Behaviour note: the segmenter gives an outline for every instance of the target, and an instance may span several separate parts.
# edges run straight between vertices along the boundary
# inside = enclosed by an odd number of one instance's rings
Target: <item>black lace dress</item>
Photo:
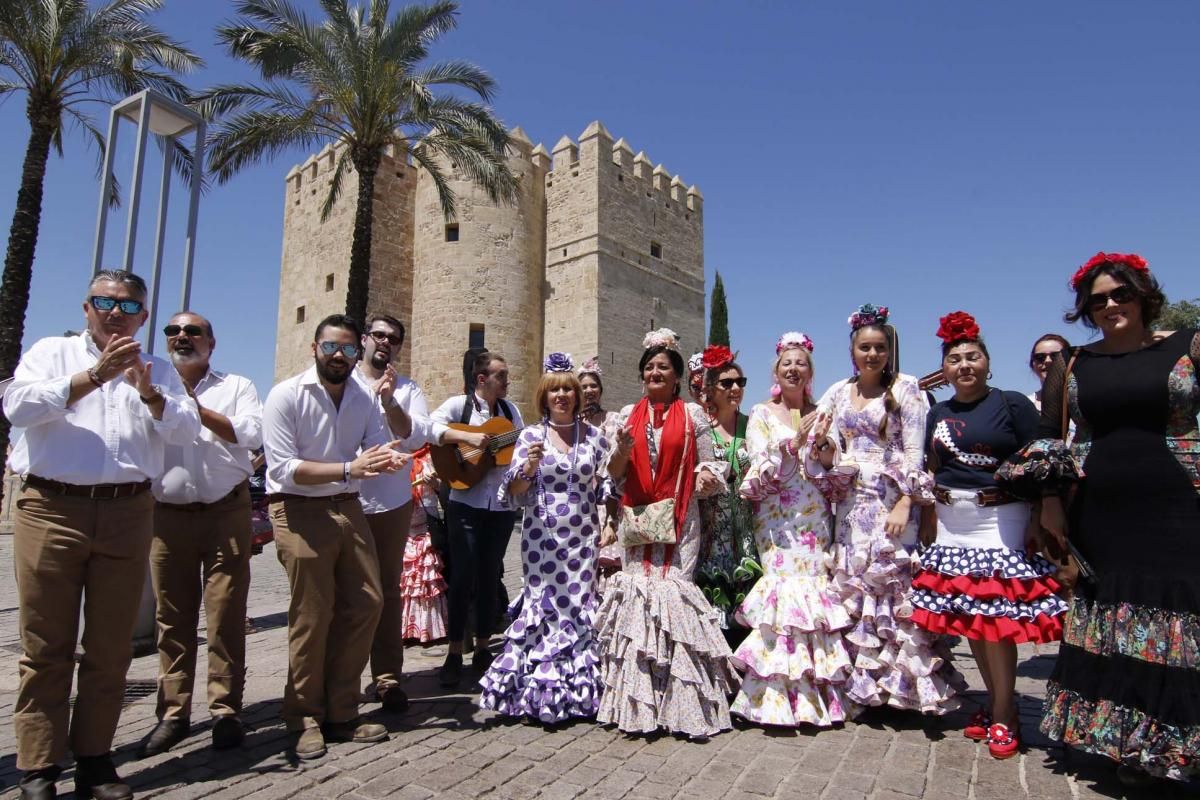
[[[1165,777],[1183,780],[1200,775],[1200,554],[1200,432],[1196,429],[1200,402],[1200,333],[1183,329],[1139,351],[1111,356],[1081,348],[1063,392],[1065,365],[1060,359],[1052,368],[1045,384],[1040,434],[1043,448],[1061,448],[1061,404],[1066,401],[1077,430],[1071,450],[1083,472],[1068,510],[1069,538],[1097,575],[1094,583],[1080,579],[1064,629],[1063,643],[1049,685],[1040,729],[1053,739]]]

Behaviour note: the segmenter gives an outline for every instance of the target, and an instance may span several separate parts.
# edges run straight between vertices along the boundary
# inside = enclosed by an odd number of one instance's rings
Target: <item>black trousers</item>
[[[493,633],[497,616],[498,586],[503,567],[503,560],[516,517],[512,511],[486,510],[451,501],[447,509],[448,539],[451,568],[448,589],[448,637],[451,642],[461,641],[465,635],[467,616],[473,598],[476,615],[474,631],[476,638],[486,640]]]

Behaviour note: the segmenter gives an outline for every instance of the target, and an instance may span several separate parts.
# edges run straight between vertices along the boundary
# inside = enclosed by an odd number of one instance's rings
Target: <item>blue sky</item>
[[[592,118],[703,190],[706,210],[706,273],[721,270],[728,294],[733,342],[751,379],[748,401],[763,397],[775,339],[783,330],[803,329],[815,339],[818,388],[848,374],[846,316],[862,301],[889,305],[901,335],[903,371],[920,375],[938,366],[937,317],[960,308],[977,315],[993,354],[994,385],[1028,391],[1034,384],[1024,362],[1033,338],[1052,330],[1082,342],[1086,331],[1061,322],[1070,274],[1098,249],[1143,253],[1172,300],[1200,297],[1200,278],[1193,262],[1200,214],[1200,4],[1189,2],[962,3],[955,0],[841,3],[717,2],[470,2],[437,54],[471,59],[499,81],[498,115],[550,147],[564,132],[576,138]],[[285,173],[306,155],[300,152],[246,172],[203,197],[192,306],[211,317],[218,335],[217,366],[251,376],[265,395],[271,381]],[[25,344],[81,324],[82,285],[90,268],[98,189],[94,154],[78,133],[69,136],[67,157],[50,161]],[[216,50],[212,28],[232,14],[232,5],[218,0],[171,0],[156,23],[204,55],[209,68],[189,79],[193,86],[249,78],[248,71]],[[0,105],[0,221],[10,222],[28,130],[21,98]],[[185,193],[177,185],[162,306],[168,314],[177,296]],[[153,224],[146,218],[135,268],[148,274]],[[120,257],[124,217],[110,217],[108,262]],[[145,191],[156,194],[157,153],[152,154]],[[315,12],[315,0],[295,0]]]

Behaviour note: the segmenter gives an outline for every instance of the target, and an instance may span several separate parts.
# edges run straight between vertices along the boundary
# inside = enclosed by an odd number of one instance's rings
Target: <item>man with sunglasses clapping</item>
[[[185,310],[174,315],[164,329],[168,354],[196,405],[203,426],[198,437],[185,446],[167,445],[164,472],[154,479],[155,530],[150,559],[156,602],[160,672],[157,713],[159,722],[143,742],[139,753],[143,758],[165,752],[188,736],[196,669],[198,616],[202,597],[207,619],[207,700],[214,722],[211,735],[214,749],[232,749],[244,740],[240,718],[245,676],[245,617],[250,579],[251,515],[248,479],[253,472],[250,453],[262,443],[262,408],[254,386],[249,379],[211,369],[210,360],[216,342],[210,321],[198,314]]]
[[[314,367],[275,386],[267,397],[262,431],[267,462],[267,488],[279,559],[287,573],[291,595],[288,615],[289,671],[282,714],[292,735],[291,750],[301,759],[318,758],[326,753],[326,741],[378,742],[387,738],[386,727],[359,718],[360,677],[367,663],[382,606],[383,593],[375,544],[358,495],[361,481],[402,469],[410,459],[392,449],[395,444],[382,416],[375,412],[376,397],[351,377],[361,353],[362,328],[356,319],[333,314],[318,324],[313,343]]]
[[[143,354],[134,336],[147,318],[145,281],[126,270],[104,270],[93,276],[83,307],[88,327],[81,335],[41,339],[22,357],[2,404],[12,425],[26,429],[8,464],[24,480],[14,515],[14,558],[19,595],[22,653],[14,716],[22,798],[55,797],[55,783],[68,749],[75,755],[75,796],[117,800],[133,796],[129,787],[118,778],[109,753],[121,710],[132,637],[144,584],[153,527],[151,481],[163,472],[165,444],[190,445],[200,431],[200,418],[174,368],[164,360]],[[84,624],[76,703],[69,707],[81,598]]]

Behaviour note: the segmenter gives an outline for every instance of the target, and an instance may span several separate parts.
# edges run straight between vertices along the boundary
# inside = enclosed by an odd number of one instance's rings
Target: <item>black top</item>
[[[938,485],[967,490],[995,487],[994,472],[1001,462],[1036,437],[1039,414],[1032,402],[1022,393],[993,389],[980,400],[970,403],[960,402],[952,398],[934,405],[929,412],[926,429],[926,449],[936,457],[935,481]]]

